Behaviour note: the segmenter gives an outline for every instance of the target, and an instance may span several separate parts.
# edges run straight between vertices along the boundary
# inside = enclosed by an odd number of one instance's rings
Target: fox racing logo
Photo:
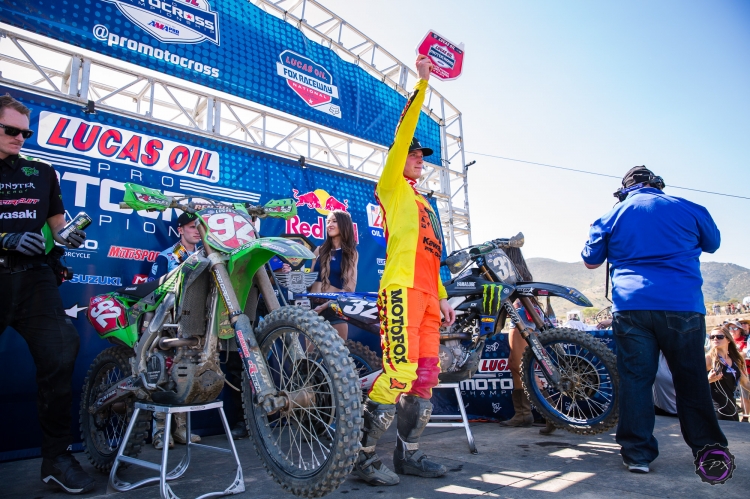
[[[394,378],[390,378],[390,388],[392,389],[403,390],[406,388],[407,384],[399,381],[398,380]]]

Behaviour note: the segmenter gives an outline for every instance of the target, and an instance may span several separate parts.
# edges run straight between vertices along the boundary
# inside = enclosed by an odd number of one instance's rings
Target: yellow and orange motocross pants
[[[430,400],[432,394],[432,388],[438,384],[438,377],[440,370],[438,358],[441,317],[438,297],[413,288],[392,285],[380,290],[378,301],[380,322],[381,345],[383,352],[383,371],[374,383],[369,393],[369,398],[378,404],[395,404],[403,393]]]

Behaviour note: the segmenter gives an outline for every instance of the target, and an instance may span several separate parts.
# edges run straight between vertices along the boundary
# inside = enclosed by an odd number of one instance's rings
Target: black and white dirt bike
[[[512,247],[521,247],[524,241],[523,234],[508,239],[499,239],[453,252],[444,263],[455,277],[445,283],[449,301],[456,312],[456,321],[452,326],[441,328],[440,347],[441,382],[455,382],[470,378],[476,373],[486,338],[501,331],[508,319],[515,323],[528,344],[522,359],[522,382],[527,395],[538,411],[558,428],[581,434],[598,434],[615,426],[618,416],[618,376],[615,356],[602,341],[583,331],[555,327],[536,304],[538,297],[561,297],[583,307],[592,307],[591,302],[581,293],[573,288],[543,282],[520,282],[518,270],[503,250]],[[306,293],[299,298],[328,299],[328,305],[337,315],[351,324],[378,335],[377,293]],[[363,352],[361,342],[352,356],[357,367],[365,366],[364,373],[378,373],[383,361]],[[528,315],[522,318],[512,304],[518,299]]]

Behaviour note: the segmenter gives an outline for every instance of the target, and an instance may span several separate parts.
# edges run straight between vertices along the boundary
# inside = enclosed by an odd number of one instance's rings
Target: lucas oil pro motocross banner
[[[344,61],[333,51],[312,41],[292,25],[266,13],[247,0],[71,0],[65,3],[54,0],[17,0],[0,4],[0,21],[32,32],[250,100],[340,131],[386,146],[390,145],[405,99],[401,94],[355,65]],[[437,161],[442,158],[439,125],[425,115],[417,127],[416,135],[422,144],[435,150]]]
[[[234,145],[102,112],[84,115],[79,104],[40,96],[0,85],[0,96],[7,92],[32,109],[30,128],[36,133],[24,143],[23,153],[51,163],[57,172],[68,220],[84,210],[94,221],[86,230],[88,238],[82,248],[66,251],[65,264],[73,268],[74,277],[59,288],[66,311],[82,338],[73,380],[74,400],[73,406],[74,440],[78,440],[78,412],[80,392],[88,366],[98,353],[111,345],[99,338],[86,319],[86,308],[91,297],[120,287],[144,282],[158,254],[178,241],[175,211],[141,212],[119,208],[125,182],[132,182],[163,190],[169,194],[204,196],[230,201],[263,204],[271,199],[296,198],[298,215],[290,220],[263,219],[260,226],[261,235],[302,234],[317,246],[324,241],[326,216],[332,209],[343,209],[350,213],[355,224],[359,250],[358,291],[376,291],[385,261],[384,235],[375,199],[373,182],[313,167],[302,170],[297,162],[260,153]],[[8,329],[0,337],[0,363],[3,367],[3,382],[0,388],[0,412],[3,416],[0,428],[0,461],[38,456],[41,438],[36,416],[35,364],[22,337]],[[353,337],[377,348],[378,338]],[[196,427],[199,431],[206,423],[196,419]]]

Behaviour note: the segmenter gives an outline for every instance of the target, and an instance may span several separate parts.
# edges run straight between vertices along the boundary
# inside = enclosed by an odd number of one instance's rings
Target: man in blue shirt
[[[623,188],[614,194],[621,202],[592,224],[582,255],[586,268],[595,269],[608,259],[611,268],[614,326],[619,376],[619,421],[616,439],[620,445],[623,462],[631,472],[647,473],[651,462],[658,456],[658,443],[652,434],[655,422],[652,389],[658,367],[659,351],[663,352],[674,377],[678,414],[684,439],[695,455],[707,444],[728,445],[714,413],[706,372],[703,346],[706,330],[699,257],[702,252],[714,253],[720,245],[720,234],[707,209],[684,199],[663,194],[664,181],[643,166],[630,169],[622,181]]]

